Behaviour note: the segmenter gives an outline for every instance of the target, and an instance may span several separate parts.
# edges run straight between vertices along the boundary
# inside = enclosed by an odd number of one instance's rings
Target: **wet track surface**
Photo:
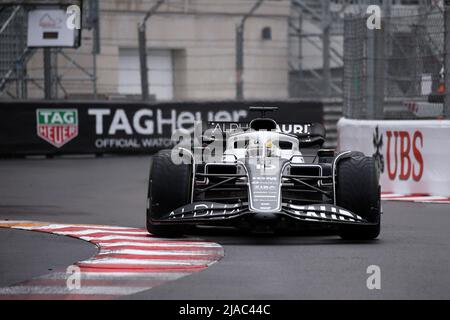
[[[335,236],[326,235],[288,236],[253,236],[239,234],[233,231],[208,230],[200,232],[198,236],[221,244],[225,251],[225,257],[209,269],[126,298],[163,299],[315,299],[319,298],[340,299],[352,298],[361,299],[384,299],[450,298],[450,239],[448,235],[450,228],[450,206],[446,204],[431,204],[391,202],[383,202],[384,210],[381,239],[370,242],[346,242]],[[105,157],[96,158],[33,160],[0,160],[0,219],[47,221],[66,223],[83,223],[112,225],[145,228],[145,200],[150,157]],[[78,240],[16,230],[0,229],[0,286],[6,286],[45,273],[50,269],[68,265],[78,260],[88,258],[96,253],[96,247]],[[370,265],[378,265],[381,269],[381,290],[367,290],[366,285],[366,268]]]
[[[2,287],[21,282],[52,272],[59,269],[64,269],[76,261],[92,256],[97,252],[97,248],[85,242],[67,237],[60,237],[48,234],[29,232],[25,232],[20,230],[0,229],[0,286]]]

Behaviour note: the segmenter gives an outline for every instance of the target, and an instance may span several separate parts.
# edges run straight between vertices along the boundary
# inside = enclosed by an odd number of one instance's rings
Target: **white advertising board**
[[[28,30],[27,45],[30,47],[72,47],[76,46],[76,37],[78,30],[71,30],[67,27],[66,22],[68,18],[65,9],[53,8],[41,8],[43,9],[30,10],[28,14]]]
[[[382,191],[403,194],[427,194],[450,197],[450,120],[386,120],[382,121],[368,120],[354,120],[342,118],[338,123],[338,150],[349,150],[361,151],[370,156],[374,156],[378,162],[381,170],[381,178]]]

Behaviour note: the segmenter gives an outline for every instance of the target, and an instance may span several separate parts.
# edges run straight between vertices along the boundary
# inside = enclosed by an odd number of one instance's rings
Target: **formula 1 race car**
[[[232,226],[256,232],[275,232],[281,230],[300,231],[305,228],[317,227],[332,229],[344,239],[375,239],[379,234],[381,213],[379,175],[374,159],[360,152],[350,151],[336,153],[331,149],[321,149],[325,139],[325,129],[319,124],[279,125],[272,119],[265,117],[265,113],[277,109],[266,107],[251,107],[250,111],[258,111],[263,114],[249,123],[213,122],[208,124],[208,134],[202,133],[200,147],[178,146],[170,150],[162,150],[153,157],[150,174],[147,204],[147,230],[156,236],[171,237],[186,233],[191,226],[201,225],[220,226]],[[197,149],[206,152],[214,145],[224,145],[224,152],[213,160],[195,156]],[[183,161],[174,161],[174,157],[181,157]]]

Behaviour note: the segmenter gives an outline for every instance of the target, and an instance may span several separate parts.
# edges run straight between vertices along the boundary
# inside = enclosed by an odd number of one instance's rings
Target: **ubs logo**
[[[386,137],[382,134],[377,125],[373,137],[373,145],[375,150],[373,156],[381,173],[386,170],[389,180],[407,180],[411,179],[415,181],[420,181],[424,170],[424,161],[422,153],[424,138],[421,131],[417,130],[412,133],[408,131],[386,130]],[[385,137],[386,141],[386,152],[384,157],[383,151]]]
[[[423,174],[424,164],[422,153],[423,143],[424,141],[422,132],[417,130],[412,135],[407,131],[391,131],[386,131],[387,141],[386,161],[388,176],[390,180],[394,180],[398,178],[400,180],[407,180],[411,178],[415,181],[420,181]]]
[[[383,173],[384,171],[384,158],[382,153],[383,141],[383,135],[379,133],[379,129],[378,125],[375,129],[375,132],[373,136],[373,144],[375,149],[375,153],[373,154],[373,158],[375,159],[377,166],[380,172]]]

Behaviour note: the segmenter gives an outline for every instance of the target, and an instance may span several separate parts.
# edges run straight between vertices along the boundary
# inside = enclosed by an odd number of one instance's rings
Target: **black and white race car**
[[[209,123],[209,133],[201,136],[201,145],[196,148],[182,145],[170,150],[162,150],[153,157],[150,174],[147,204],[147,228],[150,233],[159,236],[177,236],[189,231],[190,227],[198,225],[232,226],[257,232],[271,232],[281,230],[301,230],[305,228],[317,227],[335,230],[343,239],[374,239],[379,235],[381,214],[379,176],[374,159],[356,151],[336,152],[330,149],[321,149],[326,137],[323,127],[317,124],[307,124],[292,133],[285,133],[273,119],[264,117],[265,112],[275,110],[275,108],[255,107],[251,110],[262,111],[263,117],[253,119],[249,124],[235,123]],[[224,152],[212,160],[204,156],[215,145],[224,144]],[[198,151],[203,152],[201,157],[194,156]]]

